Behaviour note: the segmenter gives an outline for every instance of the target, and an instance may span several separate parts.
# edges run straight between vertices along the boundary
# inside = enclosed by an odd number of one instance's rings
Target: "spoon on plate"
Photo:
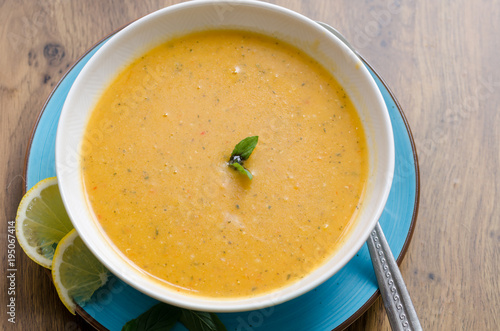
[[[368,238],[367,244],[384,304],[390,323],[392,329],[400,331],[422,330],[420,323],[407,289],[399,269],[381,227],[378,222]],[[336,30],[332,27],[322,22],[317,22],[336,36],[357,55],[359,55],[346,39]]]

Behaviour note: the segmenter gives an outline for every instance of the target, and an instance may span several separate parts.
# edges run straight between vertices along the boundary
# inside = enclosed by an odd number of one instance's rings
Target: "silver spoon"
[[[392,329],[404,331],[415,330],[422,330],[420,323],[402,276],[379,223],[378,222],[367,240],[367,244],[384,304],[390,323]],[[332,27],[322,22],[317,22],[336,36],[357,55],[359,55],[346,39],[336,30]]]

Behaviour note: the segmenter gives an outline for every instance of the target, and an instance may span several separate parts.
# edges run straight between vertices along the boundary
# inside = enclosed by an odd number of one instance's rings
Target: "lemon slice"
[[[25,252],[32,260],[45,267],[50,268],[57,243],[73,228],[73,226],[67,214],[60,195],[56,177],[50,177],[39,182],[25,194],[20,203],[17,211],[16,220],[16,234],[19,244]]]
[[[59,296],[61,300],[71,313],[75,314],[76,303],[83,305],[89,300],[95,291],[106,283],[109,275],[108,271],[97,259],[84,244],[77,232],[73,228],[59,243],[56,249],[52,263],[52,277]]]

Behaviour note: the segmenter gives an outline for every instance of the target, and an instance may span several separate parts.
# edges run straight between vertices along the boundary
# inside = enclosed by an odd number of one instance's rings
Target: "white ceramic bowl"
[[[374,81],[360,60],[337,38],[315,22],[295,12],[270,4],[254,1],[192,1],[169,7],[146,16],[131,24],[116,34],[92,57],[73,84],[63,108],[57,132],[56,147],[56,170],[63,200],[73,224],[88,247],[111,272],[138,290],[161,301],[191,309],[216,312],[229,312],[259,309],[287,301],[316,287],[342,268],[356,253],[366,240],[382,212],[391,187],[394,164],[394,146],[391,123],[383,99]],[[80,150],[84,132],[89,115],[102,92],[116,75],[131,61],[153,47],[173,37],[208,28],[232,28],[249,30],[273,36],[296,46],[317,60],[333,74],[348,93],[358,111],[364,125],[369,147],[369,179],[366,197],[357,222],[344,244],[329,261],[298,282],[268,294],[242,299],[217,299],[197,297],[175,292],[149,277],[127,262],[126,258],[113,246],[93,217],[86,202],[80,166]]]

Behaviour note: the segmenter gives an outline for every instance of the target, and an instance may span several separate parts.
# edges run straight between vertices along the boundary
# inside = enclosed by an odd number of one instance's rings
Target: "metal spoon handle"
[[[405,331],[414,330],[422,330],[419,320],[399,269],[391,251],[381,227],[378,222],[367,241],[369,251],[375,272],[386,310],[392,329]]]

